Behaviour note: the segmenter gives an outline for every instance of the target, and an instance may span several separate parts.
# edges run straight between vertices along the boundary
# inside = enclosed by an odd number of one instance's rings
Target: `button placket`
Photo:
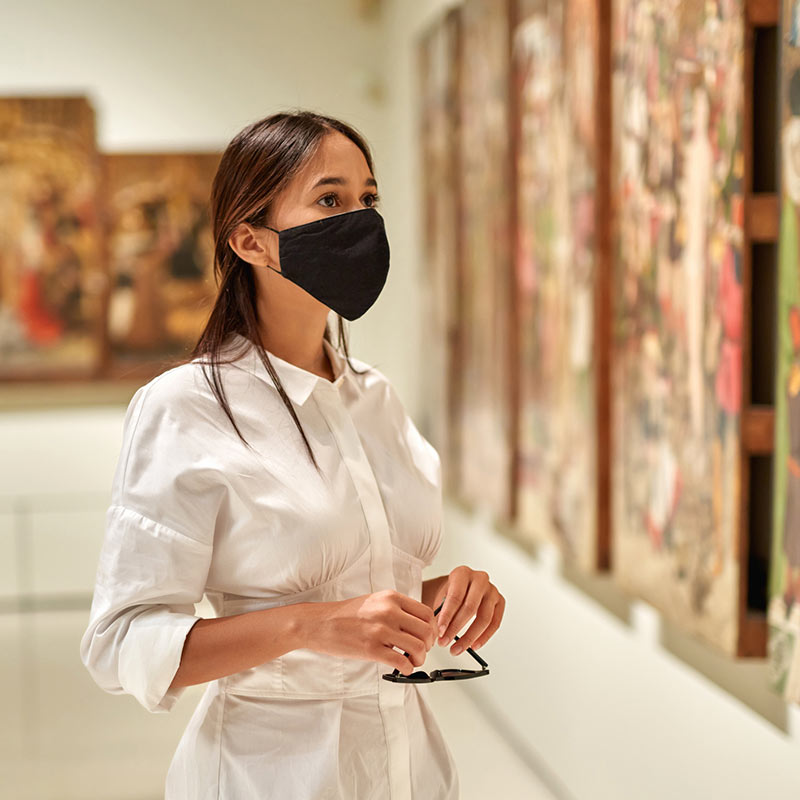
[[[370,584],[372,592],[387,588],[396,589],[393,567],[393,555],[389,525],[381,494],[372,468],[351,417],[344,405],[336,387],[326,381],[325,391],[314,394],[320,412],[326,420],[358,494],[369,531],[371,553],[370,566]],[[382,665],[376,664],[379,706],[386,737],[391,800],[411,800],[410,765],[410,752],[404,704],[406,686],[381,680]]]
[[[388,521],[377,481],[351,417],[341,400],[337,388],[326,381],[325,390],[315,396],[321,411],[328,421],[329,427],[358,494],[366,520],[373,554],[370,566],[370,581],[372,592],[383,588],[395,588],[391,540]]]

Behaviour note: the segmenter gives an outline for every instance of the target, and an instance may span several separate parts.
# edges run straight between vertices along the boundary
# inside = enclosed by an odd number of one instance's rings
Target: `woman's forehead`
[[[368,185],[377,186],[364,155],[358,146],[348,138],[337,132],[327,135],[322,139],[316,152],[298,173],[296,177],[304,190],[310,190],[317,187],[321,181],[331,178],[340,179],[335,183],[331,181],[330,185],[348,185],[355,184],[357,188]]]

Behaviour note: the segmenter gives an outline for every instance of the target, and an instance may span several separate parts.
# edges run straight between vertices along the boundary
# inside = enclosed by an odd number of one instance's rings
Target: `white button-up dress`
[[[168,370],[138,390],[128,406],[88,626],[80,643],[81,659],[97,683],[109,693],[129,693],[151,712],[169,712],[184,689],[169,690],[187,634],[196,621],[195,606],[206,594],[218,617],[308,601],[334,601],[391,588],[420,600],[423,567],[431,562],[440,545],[442,514],[440,456],[417,430],[388,379],[374,367],[361,376],[350,370],[342,354],[325,340],[336,377],[332,382],[269,354],[323,470],[322,478],[315,470],[296,427],[254,348],[221,370],[234,419],[253,450],[241,442],[203,377],[200,359]],[[167,774],[165,800],[334,800],[448,800],[458,797],[458,780],[452,758],[423,694],[441,685],[402,685],[380,679],[387,665],[300,650],[209,683],[180,741]],[[235,334],[231,346],[248,342]],[[360,371],[369,365],[350,357]]]

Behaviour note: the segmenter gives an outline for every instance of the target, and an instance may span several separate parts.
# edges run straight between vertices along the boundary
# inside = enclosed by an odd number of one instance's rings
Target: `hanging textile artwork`
[[[618,220],[613,291],[615,304],[612,400],[614,443],[613,553],[616,578],[626,589],[645,598],[677,623],[730,653],[736,653],[738,629],[740,466],[740,423],[742,394],[743,102],[743,7],[733,0],[716,4],[623,0],[615,5],[614,36],[614,183]]]

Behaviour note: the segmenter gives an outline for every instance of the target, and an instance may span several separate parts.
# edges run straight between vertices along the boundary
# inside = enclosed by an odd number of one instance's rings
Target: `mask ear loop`
[[[268,264],[264,265],[266,266],[274,271],[283,277],[282,272]],[[265,225],[264,225],[260,227],[262,227],[270,230],[277,233],[278,235],[281,232],[269,226]]]

